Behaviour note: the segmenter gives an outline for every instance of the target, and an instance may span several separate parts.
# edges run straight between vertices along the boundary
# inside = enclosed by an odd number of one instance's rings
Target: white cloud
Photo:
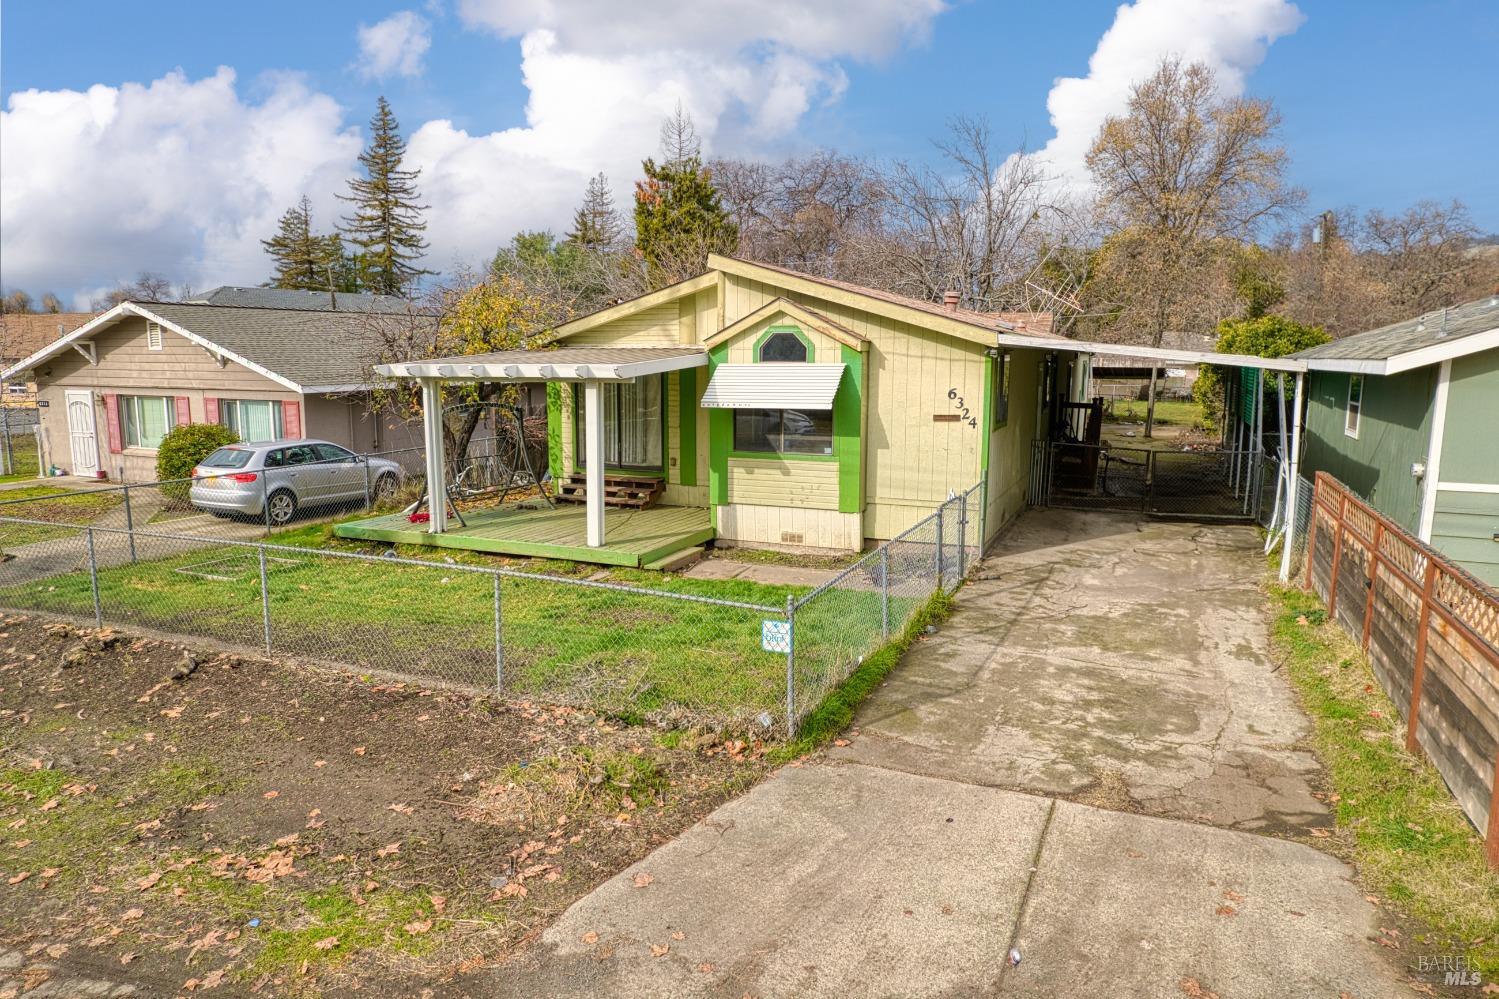
[[[409,128],[409,165],[421,168],[420,187],[429,212],[430,267],[482,261],[518,228],[565,228],[590,176],[604,170],[615,181],[622,209],[642,156],[655,154],[660,121],[680,102],[693,116],[707,152],[765,152],[794,130],[808,109],[839,99],[848,83],[839,60],[876,61],[925,38],[946,0],[833,0],[814,6],[798,0],[743,0],[687,5],[648,0],[626,5],[610,0],[461,0],[457,13],[466,27],[520,40],[522,76],[529,93],[524,124],[487,134],[471,134],[442,119]],[[237,95],[233,71],[193,82],[176,72],[148,85],[96,86],[87,91],[17,92],[0,116],[0,199],[3,203],[3,281],[6,287],[91,289],[151,268],[198,285],[259,282],[269,269],[258,241],[272,234],[278,215],[306,190],[326,227],[340,209],[333,197],[352,173],[360,141],[330,97],[310,91],[294,77],[272,79],[270,97],[253,104]],[[428,45],[426,21],[408,10],[359,32],[369,71],[400,72],[419,65]],[[409,15],[421,30],[373,34]]]
[[[1046,101],[1055,136],[1033,155],[1044,162],[1061,184],[1077,189],[1091,185],[1084,158],[1105,118],[1125,112],[1131,86],[1152,73],[1161,58],[1171,55],[1205,63],[1216,71],[1222,93],[1233,97],[1243,92],[1248,74],[1261,63],[1271,42],[1295,31],[1305,18],[1290,0],[1140,0],[1117,8],[1115,19],[1090,57],[1087,77],[1057,79]]]
[[[424,69],[423,61],[432,41],[428,21],[413,11],[404,9],[372,25],[360,25],[357,32],[360,55],[359,71],[368,79],[385,78],[393,73],[408,77],[420,76]]]
[[[360,146],[357,130],[344,127],[342,111],[331,98],[310,91],[295,75],[267,77],[268,95],[257,105],[239,99],[234,71],[221,67],[213,76],[192,82],[177,71],[147,85],[92,86],[86,92],[29,90],[13,93],[0,117],[0,223],[4,286],[74,293],[86,304],[88,291],[152,270],[201,286],[227,281],[255,283],[268,271],[259,240],[270,235],[281,212],[307,191],[326,224],[336,209],[332,194],[351,170]]]

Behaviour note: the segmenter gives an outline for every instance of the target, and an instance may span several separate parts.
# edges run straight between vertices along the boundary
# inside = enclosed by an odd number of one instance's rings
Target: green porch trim
[[[709,503],[715,507],[728,502],[728,457],[733,448],[733,415],[731,410],[714,408],[709,411]],[[709,370],[710,376],[717,366],[728,360],[728,344],[714,346],[709,352]],[[715,510],[714,525],[717,523]]]
[[[799,327],[787,324],[769,326],[756,340],[752,349],[752,358],[755,363],[759,363],[761,347],[772,336],[777,333],[788,332],[796,336],[802,343],[806,349],[807,353],[806,363],[815,363],[815,348],[812,342]]]
[[[980,454],[980,479],[987,481],[990,461],[991,436],[998,427],[993,421],[993,413],[996,369],[998,362],[997,358],[986,357],[982,395],[984,409],[989,415],[985,422],[986,428],[981,435],[979,454]]]
[[[834,451],[839,463],[839,511],[843,513],[858,513],[864,510],[864,485],[861,424],[863,405],[863,381],[864,359],[862,351],[841,344],[841,354],[845,369],[834,403],[833,419],[834,437]]]
[[[688,368],[679,371],[679,397],[678,401],[679,441],[678,467],[680,485],[693,486],[697,485],[696,456],[697,406],[696,369]]]
[[[563,442],[561,384],[549,381],[546,385],[547,417],[547,434],[549,470],[554,483],[560,481],[563,475]]]

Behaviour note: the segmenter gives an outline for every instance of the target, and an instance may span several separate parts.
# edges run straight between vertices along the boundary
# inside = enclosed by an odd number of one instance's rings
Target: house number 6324
[[[959,393],[956,387],[949,389],[947,394],[949,399],[953,401],[955,407],[960,413],[960,419],[971,427],[977,428],[977,420],[966,405],[963,397]]]

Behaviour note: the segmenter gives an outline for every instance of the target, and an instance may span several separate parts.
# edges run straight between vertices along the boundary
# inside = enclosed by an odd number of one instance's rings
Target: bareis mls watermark
[[[1417,956],[1415,969],[1417,976],[1429,982],[1438,982],[1447,986],[1463,986],[1480,987],[1484,985],[1485,981],[1482,969],[1465,955],[1449,955]]]

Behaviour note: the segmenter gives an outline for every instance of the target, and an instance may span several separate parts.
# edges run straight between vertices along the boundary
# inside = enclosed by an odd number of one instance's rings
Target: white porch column
[[[1299,470],[1302,416],[1305,373],[1298,370],[1295,374],[1290,446],[1286,459],[1289,475],[1285,534],[1279,576],[1281,582],[1289,582],[1291,567],[1293,542],[1297,525],[1296,521],[1297,507],[1296,499],[1300,477]]]
[[[598,380],[584,381],[584,401],[587,543],[589,547],[603,547],[605,539],[604,516],[605,512],[603,439],[604,434],[603,385]]]
[[[442,421],[442,403],[441,382],[435,379],[421,379],[429,518],[428,533],[443,533],[446,529],[447,496],[446,492],[444,447]]]

